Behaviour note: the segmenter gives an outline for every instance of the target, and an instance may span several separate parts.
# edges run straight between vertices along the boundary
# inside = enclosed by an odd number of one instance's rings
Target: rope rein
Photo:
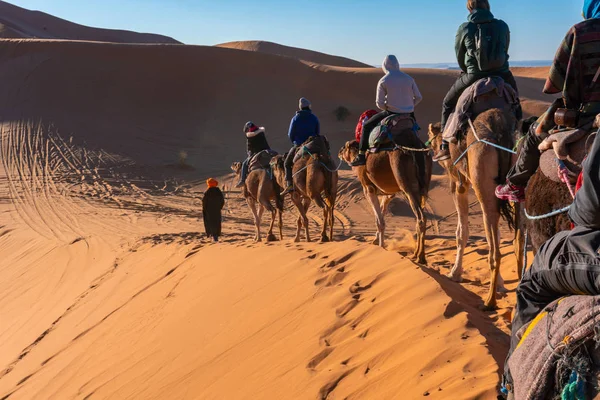
[[[319,164],[329,172],[331,173],[338,172],[342,166],[342,162],[338,163],[337,167],[334,169],[330,169],[326,164],[319,160]],[[305,171],[308,167],[308,165],[306,165],[292,175],[292,178]],[[308,149],[305,145],[302,148],[303,153],[308,155],[312,157],[313,155]],[[341,157],[339,157],[340,159],[341,161]]]
[[[471,119],[469,117],[468,122],[474,134],[476,141],[470,144],[467,148],[457,159],[453,164],[455,166],[465,157],[472,146],[479,143],[487,144],[488,145],[507,152],[516,155],[517,153],[516,151],[496,144],[489,141],[485,139],[480,139],[477,134],[475,128]]]
[[[526,209],[524,210],[526,217],[530,220],[534,221],[541,220],[552,217],[560,215],[569,211],[572,205],[570,205],[561,209],[550,212],[549,213],[537,216],[533,216],[529,215]]]

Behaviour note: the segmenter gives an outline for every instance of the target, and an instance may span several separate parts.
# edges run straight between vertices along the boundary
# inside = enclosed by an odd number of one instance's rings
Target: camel
[[[271,213],[272,218],[267,237],[268,242],[277,241],[273,231],[276,219],[278,216],[279,238],[283,241],[283,227],[282,216],[284,203],[280,193],[281,189],[269,171],[265,169],[259,169],[250,172],[247,177],[243,190],[243,195],[253,215],[256,232],[254,240],[261,243],[261,231],[260,227],[263,213],[266,210]],[[242,163],[236,162],[231,167],[238,180],[241,173]],[[275,208],[272,204],[273,199],[275,202]]]
[[[562,209],[574,201],[567,185],[561,182],[557,182],[547,177],[540,167],[532,177],[527,187],[526,192],[525,210],[532,216],[541,216],[549,213],[553,211]],[[526,225],[529,241],[532,246],[535,255],[542,244],[559,232],[571,229],[571,222],[566,212],[558,215],[538,220],[527,220]],[[582,138],[581,141],[572,143],[570,156],[581,162],[589,152],[594,141],[595,134]],[[526,133],[525,129],[522,133]]]
[[[427,200],[432,171],[432,158],[429,153],[404,151],[399,149],[392,151],[384,151],[368,154],[366,166],[352,167],[362,186],[364,194],[375,214],[377,229],[376,237],[373,244],[385,247],[385,213],[392,199],[399,193],[403,193],[409,204],[417,220],[416,229],[416,244],[414,254],[415,260],[421,264],[426,264],[425,240],[427,219],[424,210]],[[348,164],[357,156],[359,149],[358,141],[349,141],[339,152],[339,157]],[[412,131],[408,131],[406,135],[413,135],[415,139],[411,146],[416,147],[422,145]]]
[[[304,156],[295,162],[293,167],[295,191],[291,193],[291,199],[299,212],[296,235],[294,241],[298,243],[301,239],[301,231],[304,226],[307,243],[310,242],[309,223],[307,215],[310,206],[313,201],[323,210],[323,223],[320,242],[326,242],[333,240],[334,220],[334,211],[337,195],[338,175],[337,171],[330,172],[325,168],[319,155],[313,154]],[[280,155],[272,159],[271,164],[274,176],[279,185],[283,187],[285,183],[285,169],[284,164],[285,156]],[[329,226],[329,237],[327,231]]]
[[[573,199],[567,187],[564,183],[558,183],[546,177],[542,171],[538,170],[531,179],[527,187],[526,192],[525,210],[532,216],[540,216],[562,208],[572,203]],[[534,256],[545,242],[559,232],[571,229],[571,222],[566,212],[559,215],[539,220],[527,220],[525,224],[528,234],[528,241],[532,245]]]
[[[476,136],[509,149],[513,148],[517,122],[512,112],[493,108],[478,115],[473,123],[476,133],[469,127],[466,138],[460,141],[458,145],[451,145],[452,159],[441,162],[448,175],[458,216],[456,236],[457,244],[457,253],[455,263],[448,277],[457,282],[462,282],[463,257],[469,236],[469,224],[468,217],[469,211],[468,188],[473,188],[482,208],[485,231],[489,251],[488,260],[491,276],[488,295],[483,305],[487,310],[496,309],[496,289],[504,290],[500,271],[501,261],[499,224],[501,216],[505,218],[511,228],[515,227],[515,216],[521,212],[514,212],[508,202],[502,202],[495,197],[495,186],[505,181],[508,172],[515,160],[512,154],[483,143],[470,145],[477,141]],[[429,125],[429,135],[432,146],[438,148],[442,140],[440,123]],[[522,243],[515,238],[515,251],[519,260],[522,253]],[[454,162],[468,149],[467,153],[455,166]]]

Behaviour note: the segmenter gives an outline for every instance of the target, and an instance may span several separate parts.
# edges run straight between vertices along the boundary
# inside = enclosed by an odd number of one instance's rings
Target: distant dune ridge
[[[309,50],[287,46],[266,41],[236,41],[217,45],[217,47],[221,47],[272,54],[294,58],[310,62],[333,66],[355,68],[372,68],[372,66],[358,61],[343,57],[331,55]]]
[[[113,30],[89,27],[70,22],[39,11],[33,11],[22,8],[0,0],[0,38],[29,38],[52,39],[80,40],[125,43],[142,43],[175,44],[181,43],[167,36],[145,33],[140,33],[122,30]]]

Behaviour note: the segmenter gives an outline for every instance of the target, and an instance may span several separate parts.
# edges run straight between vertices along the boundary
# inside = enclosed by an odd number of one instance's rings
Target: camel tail
[[[282,212],[283,212],[284,208],[284,199],[281,195],[282,189],[273,175],[271,179],[272,179],[274,191],[275,203],[276,209]]]
[[[432,175],[433,165],[432,156],[428,153],[419,153],[422,164],[424,167],[423,169],[419,168],[420,171],[424,171],[424,178],[419,180],[421,186],[421,207],[424,208],[428,200],[428,197]]]
[[[504,114],[499,118],[498,125],[494,130],[500,137],[498,138],[500,147],[501,146],[508,149],[513,149],[515,145],[514,135],[516,130],[516,125],[513,117]],[[508,173],[512,166],[513,154],[505,150],[497,149],[498,153],[498,176],[495,182],[499,185],[505,183]],[[511,232],[517,228],[517,216],[514,209],[508,201],[498,200],[500,213],[502,217],[507,223]]]

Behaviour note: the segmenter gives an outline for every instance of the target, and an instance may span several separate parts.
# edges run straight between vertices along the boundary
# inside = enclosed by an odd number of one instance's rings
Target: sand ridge
[[[32,11],[16,6],[4,1],[0,1],[0,38],[30,38],[61,39],[127,43],[168,43],[172,44],[181,43],[167,36],[147,33],[140,33],[122,30],[113,30],[89,27],[81,25],[38,11]]]

